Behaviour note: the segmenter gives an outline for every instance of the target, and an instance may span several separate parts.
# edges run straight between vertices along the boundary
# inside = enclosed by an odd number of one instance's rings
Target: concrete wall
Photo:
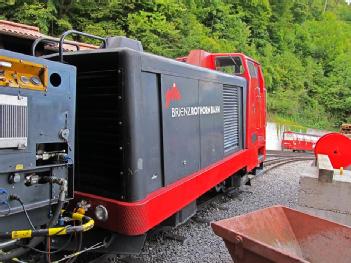
[[[318,167],[310,167],[301,172],[300,177],[300,182],[298,202],[300,210],[327,219],[351,226],[351,171],[344,171],[344,175],[340,175],[339,170],[335,170],[333,182],[329,183],[320,182],[318,179]]]

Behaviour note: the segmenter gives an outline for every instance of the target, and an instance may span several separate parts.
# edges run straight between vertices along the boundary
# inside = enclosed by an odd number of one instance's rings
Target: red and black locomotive
[[[196,199],[220,183],[226,187],[236,186],[246,178],[246,174],[260,167],[265,157],[265,88],[261,68],[257,62],[242,54],[210,54],[199,51],[199,61],[209,57],[216,67],[214,71],[209,63],[194,66],[190,59],[184,63],[144,52],[140,42],[125,38],[108,38],[102,49],[73,52],[62,55],[63,62],[75,66],[77,70],[77,103],[75,200],[89,203],[95,215],[96,223],[101,228],[127,236],[140,236],[161,223],[176,225],[180,224],[196,212]],[[57,55],[50,59],[59,59]]]
[[[265,133],[266,119],[265,96],[266,92],[261,67],[256,61],[240,53],[226,54],[212,54],[202,51],[193,51],[186,57],[174,60],[144,52],[140,42],[122,37],[99,38],[102,42],[102,48],[64,53],[62,48],[67,34],[81,34],[76,31],[69,31],[61,37],[59,54],[48,55],[44,58],[72,65],[77,68],[76,91],[75,165],[74,171],[75,183],[75,202],[88,208],[88,215],[94,218],[99,228],[129,240],[135,239],[143,242],[146,233],[158,225],[178,225],[196,213],[196,199],[218,185],[220,188],[238,186],[248,180],[247,173],[253,173],[262,166],[265,156]]]

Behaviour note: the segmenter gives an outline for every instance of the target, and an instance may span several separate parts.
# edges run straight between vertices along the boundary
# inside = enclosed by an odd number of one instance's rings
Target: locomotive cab
[[[248,99],[247,108],[247,133],[246,144],[248,148],[255,148],[259,166],[261,166],[266,156],[265,138],[266,132],[266,90],[261,66],[258,62],[247,56],[241,53],[210,53],[203,50],[192,50],[188,56],[179,58],[176,60],[183,62],[215,70],[229,74],[244,77],[247,81],[247,95]]]

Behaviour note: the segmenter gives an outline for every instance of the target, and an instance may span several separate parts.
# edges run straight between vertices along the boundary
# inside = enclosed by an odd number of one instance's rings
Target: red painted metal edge
[[[143,200],[131,203],[119,201],[112,199],[87,193],[75,192],[75,197],[76,201],[83,199],[87,200],[92,206],[91,211],[98,205],[102,205],[106,207],[110,216],[107,221],[103,222],[96,221],[97,225],[105,229],[127,235],[138,235],[143,234],[163,221],[193,201],[216,185],[246,166],[249,171],[257,166],[258,162],[257,151],[245,149],[226,158],[217,163],[184,178],[166,187],[164,187],[152,193]]]

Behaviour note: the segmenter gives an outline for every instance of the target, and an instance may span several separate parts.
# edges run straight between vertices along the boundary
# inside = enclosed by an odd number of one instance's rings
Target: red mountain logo
[[[165,98],[166,96],[166,108],[169,108],[170,104],[172,101],[176,101],[181,99],[181,94],[177,87],[175,83],[173,83],[172,87],[167,90],[166,93]]]

